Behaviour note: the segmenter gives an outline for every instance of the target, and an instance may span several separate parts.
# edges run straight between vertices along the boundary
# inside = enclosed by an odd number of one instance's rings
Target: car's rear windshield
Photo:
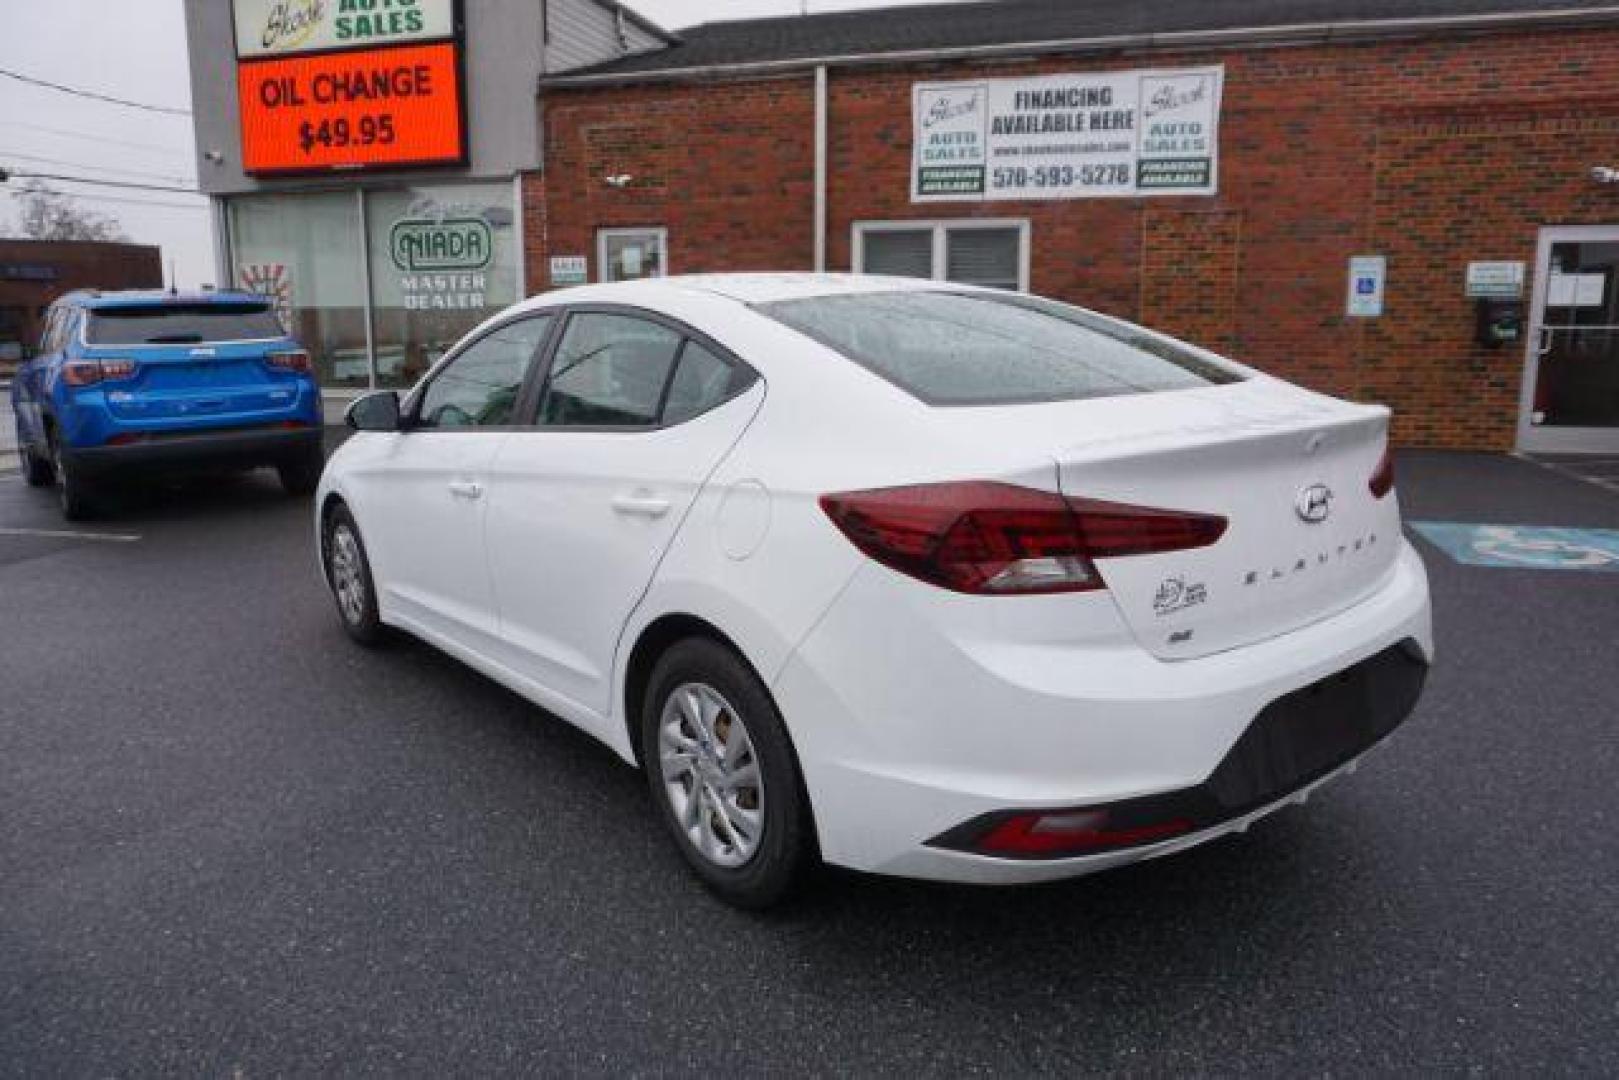
[[[90,313],[86,329],[86,342],[93,345],[178,344],[279,338],[285,333],[269,304],[211,302],[203,304],[181,304],[169,303],[96,309]]]
[[[1202,387],[1241,381],[1242,373],[1206,360],[1189,349],[1136,329],[1068,306],[1016,294],[965,293],[940,290],[844,294],[760,303],[756,309],[854,360],[928,404],[947,406],[993,405],[1093,398]]]

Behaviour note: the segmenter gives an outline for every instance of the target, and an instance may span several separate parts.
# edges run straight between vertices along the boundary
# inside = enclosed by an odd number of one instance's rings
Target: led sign
[[[244,170],[249,173],[299,172],[458,163],[465,160],[464,113],[456,43],[448,42],[239,61],[238,78]]]

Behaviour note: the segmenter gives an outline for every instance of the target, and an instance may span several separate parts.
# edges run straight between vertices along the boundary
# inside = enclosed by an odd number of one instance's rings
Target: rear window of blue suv
[[[209,342],[270,340],[283,337],[283,330],[268,304],[210,302],[195,304],[157,303],[149,305],[122,305],[92,309],[85,332],[86,344],[93,345],[191,344]]]

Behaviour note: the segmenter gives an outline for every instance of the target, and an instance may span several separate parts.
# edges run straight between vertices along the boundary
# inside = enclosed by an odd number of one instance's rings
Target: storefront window
[[[377,385],[387,387],[411,386],[467,331],[516,300],[518,247],[510,184],[450,184],[368,192],[365,196]]]
[[[235,285],[271,297],[283,325],[312,355],[322,386],[365,388],[369,383],[366,343],[365,298],[360,272],[358,207],[353,193],[233,197],[229,204],[230,237]]]

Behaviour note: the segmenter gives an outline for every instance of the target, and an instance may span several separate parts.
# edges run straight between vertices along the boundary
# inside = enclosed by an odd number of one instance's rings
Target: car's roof
[[[85,291],[69,294],[64,300],[92,310],[114,309],[120,307],[166,305],[191,306],[217,304],[268,303],[268,299],[260,294],[236,290],[171,291],[160,289],[141,289],[112,291]]]
[[[545,294],[546,303],[567,302],[615,302],[655,306],[659,297],[670,297],[670,292],[713,295],[748,304],[839,294],[911,291],[956,287],[924,279],[840,273],[780,272],[705,274],[676,275],[625,282],[572,287]]]
[[[675,286],[717,293],[745,303],[767,302],[839,294],[926,290],[940,288],[940,283],[924,279],[847,273],[781,272],[776,273],[695,274],[664,279]]]

